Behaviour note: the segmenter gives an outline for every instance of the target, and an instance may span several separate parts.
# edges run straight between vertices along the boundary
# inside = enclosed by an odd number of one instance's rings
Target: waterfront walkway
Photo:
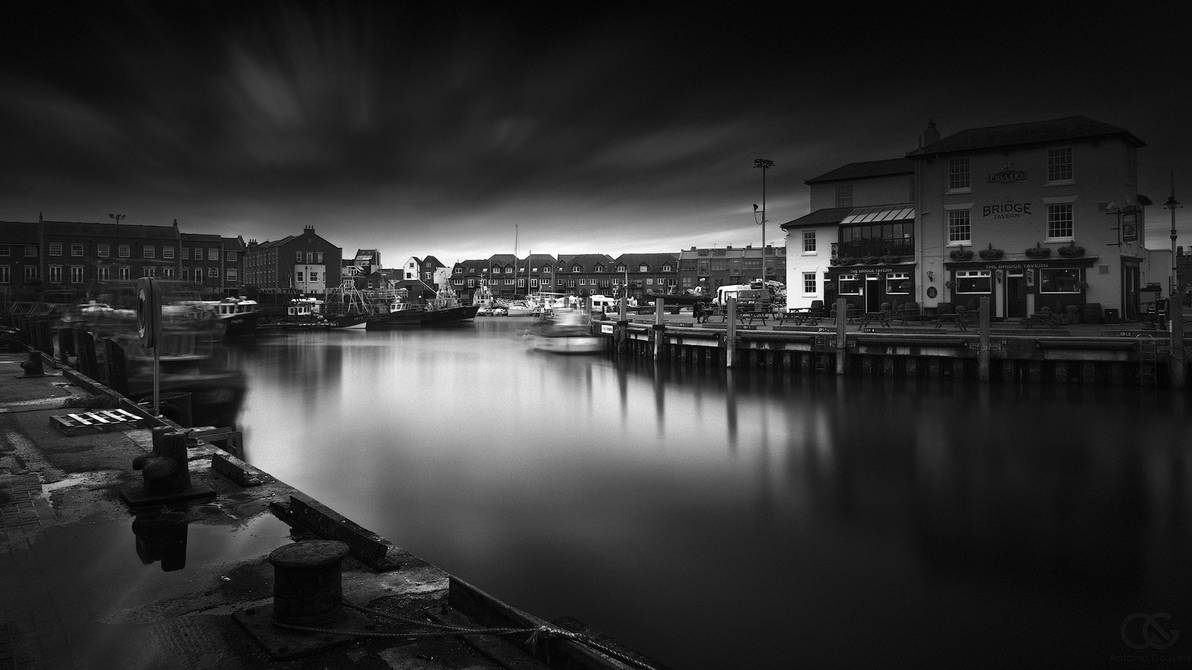
[[[571,621],[555,625],[514,608],[362,528],[318,502],[189,431],[121,399],[105,387],[40,354],[0,353],[0,618],[0,668],[371,668],[640,668],[660,667]],[[123,409],[143,416],[139,422],[101,424],[95,414]],[[169,445],[185,444],[187,471],[168,473]],[[297,541],[310,551],[295,560],[276,551]],[[175,484],[163,489],[163,472]]]

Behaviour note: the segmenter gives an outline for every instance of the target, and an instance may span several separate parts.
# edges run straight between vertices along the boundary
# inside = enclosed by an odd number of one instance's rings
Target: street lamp
[[[115,220],[117,226],[119,225],[120,221],[127,216],[124,214],[115,214],[109,213],[109,217]]]
[[[1171,218],[1171,226],[1170,233],[1172,257],[1172,273],[1169,298],[1174,302],[1177,298],[1178,288],[1178,261],[1176,256],[1177,248],[1177,234],[1175,210],[1182,206],[1174,195],[1174,174],[1172,171],[1171,180],[1171,191],[1169,197],[1164,203],[1164,207],[1170,210]]]
[[[762,279],[763,287],[767,287],[766,280],[766,257],[765,240],[766,212],[765,208],[766,198],[766,171],[775,164],[772,160],[762,158],[754,159],[753,167],[762,169],[763,179],[763,195],[760,221],[758,221],[758,207],[756,203],[754,205],[754,212],[755,222],[760,224],[762,231],[762,242],[761,246],[762,262]]]

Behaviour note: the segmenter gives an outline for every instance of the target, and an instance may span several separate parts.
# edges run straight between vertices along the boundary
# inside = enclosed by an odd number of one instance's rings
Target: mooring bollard
[[[341,561],[350,551],[345,542],[329,540],[312,540],[286,545],[274,550],[268,557],[274,568],[274,603],[273,618],[276,623],[295,625],[315,625],[333,623],[340,617],[342,604]]]

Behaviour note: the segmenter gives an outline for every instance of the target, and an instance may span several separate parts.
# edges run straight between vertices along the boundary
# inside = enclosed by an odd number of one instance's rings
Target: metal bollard
[[[274,621],[281,624],[300,625],[316,625],[333,623],[340,618],[342,602],[341,561],[350,551],[345,542],[329,540],[314,540],[289,544],[274,550],[268,557],[274,568]]]

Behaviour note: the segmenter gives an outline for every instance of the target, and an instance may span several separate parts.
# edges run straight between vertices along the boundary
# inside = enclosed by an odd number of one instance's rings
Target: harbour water
[[[521,608],[547,618],[569,615],[673,668],[908,667],[1144,667],[1156,655],[1192,665],[1192,478],[1187,395],[1159,388],[978,384],[950,380],[812,377],[756,371],[698,370],[602,356],[558,357],[527,351],[518,337],[523,320],[491,317],[461,329],[309,332],[256,338],[227,352],[248,376],[250,389],[242,416],[247,460],[395,543]]]

